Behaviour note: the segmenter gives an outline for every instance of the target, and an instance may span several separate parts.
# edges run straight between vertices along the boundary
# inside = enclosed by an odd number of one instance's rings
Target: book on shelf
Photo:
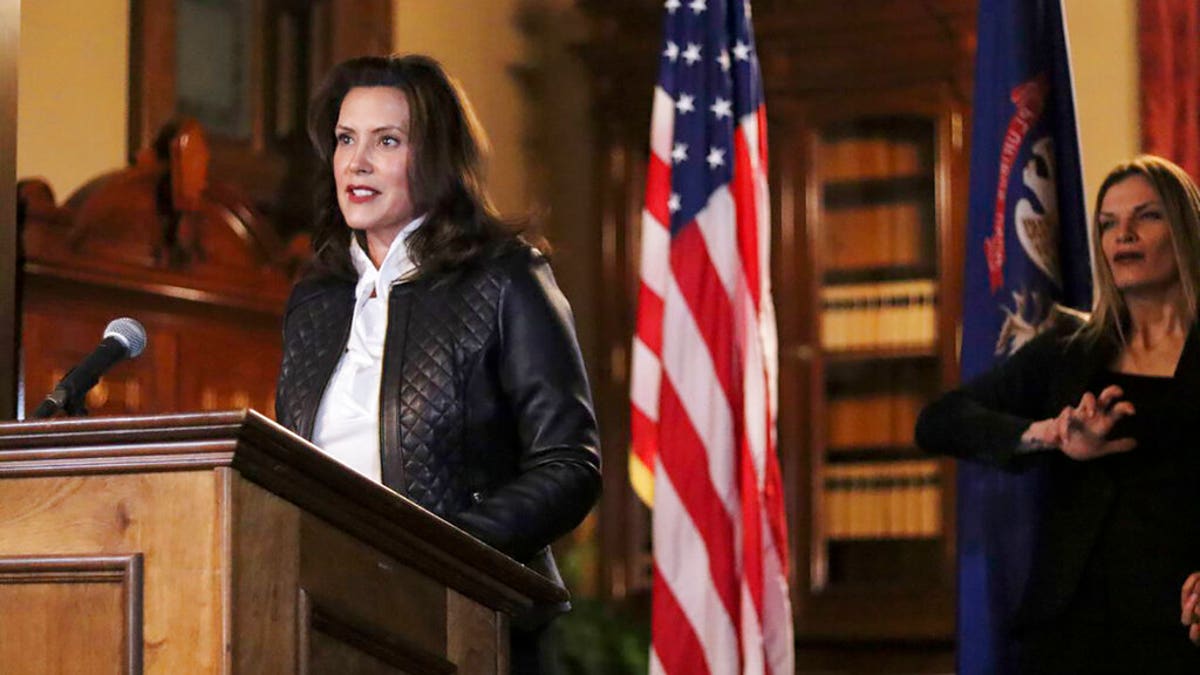
[[[936,315],[937,291],[935,281],[930,278],[898,281],[829,285],[821,290],[821,343],[823,348],[830,351],[881,349],[915,349],[933,347],[936,342]]]
[[[874,268],[916,267],[929,258],[924,237],[930,226],[923,220],[922,205],[915,200],[877,204],[865,204],[828,209],[821,214],[826,270],[859,274],[867,273]]]
[[[833,453],[839,448],[911,446],[917,417],[925,402],[924,397],[912,391],[880,392],[835,396],[828,399],[826,420],[827,446]]]
[[[821,178],[827,183],[832,182],[890,178],[920,174],[925,168],[922,155],[923,146],[916,142],[905,142],[894,137],[874,136],[852,136],[821,141]]]
[[[938,460],[913,460],[909,461],[827,465],[825,469],[823,498],[824,534],[826,539],[903,539],[936,537],[942,534],[941,498],[942,492],[940,466]]]

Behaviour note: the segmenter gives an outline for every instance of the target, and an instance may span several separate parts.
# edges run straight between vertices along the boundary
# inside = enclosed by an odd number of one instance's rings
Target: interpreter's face
[[[1180,282],[1170,228],[1161,199],[1150,182],[1143,176],[1133,175],[1109,187],[1104,197],[1096,220],[1103,252],[1116,286],[1123,293],[1165,289]]]
[[[385,252],[397,234],[415,217],[408,179],[411,155],[409,138],[410,122],[409,107],[404,93],[392,86],[355,87],[344,96],[335,130],[335,148],[332,162],[339,206],[346,222],[351,228],[366,232],[371,250],[381,246]]]

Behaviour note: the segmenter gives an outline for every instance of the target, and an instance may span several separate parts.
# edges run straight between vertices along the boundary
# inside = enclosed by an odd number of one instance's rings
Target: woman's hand
[[[1051,418],[1044,420],[1038,421],[1031,424],[1022,435],[1021,444],[1025,451],[1034,451],[1060,448],[1063,440],[1059,431],[1060,424],[1058,418]]]
[[[1103,390],[1098,398],[1088,392],[1083,395],[1078,406],[1064,408],[1056,420],[1057,428],[1060,439],[1059,447],[1063,453],[1078,461],[1085,461],[1111,454],[1130,451],[1136,447],[1136,440],[1130,438],[1107,440],[1106,436],[1120,419],[1136,413],[1132,403],[1118,400],[1125,394],[1119,386],[1111,385]]]
[[[1119,419],[1135,413],[1132,403],[1118,400],[1124,395],[1120,387],[1113,385],[1103,390],[1098,398],[1089,392],[1083,395],[1078,406],[1064,408],[1057,417],[1035,422],[1030,425],[1021,437],[1021,444],[1028,449],[1057,448],[1073,459],[1081,461],[1093,459],[1110,454],[1132,450],[1137,445],[1134,439],[1107,440],[1105,437]]]
[[[1197,606],[1200,601],[1200,572],[1195,572],[1188,576],[1181,589],[1181,623],[1189,628],[1188,636],[1192,643],[1200,646],[1200,618],[1197,614]]]

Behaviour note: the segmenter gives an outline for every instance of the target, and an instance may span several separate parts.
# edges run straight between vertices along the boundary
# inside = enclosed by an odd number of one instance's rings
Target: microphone
[[[136,357],[142,353],[147,343],[147,337],[144,327],[137,321],[128,317],[112,320],[105,329],[102,341],[94,351],[63,377],[54,389],[39,406],[33,414],[34,418],[47,418],[61,409],[72,415],[83,412],[82,405],[84,397],[106,371],[123,359]]]

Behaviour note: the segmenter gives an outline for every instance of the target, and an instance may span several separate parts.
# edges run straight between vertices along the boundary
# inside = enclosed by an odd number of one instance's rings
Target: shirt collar
[[[359,278],[356,288],[356,294],[360,299],[374,291],[377,297],[385,298],[390,286],[415,269],[408,252],[406,241],[420,226],[426,218],[422,215],[416,218],[403,228],[393,241],[379,268],[375,267],[367,252],[360,243],[358,237],[351,233],[350,256]]]

